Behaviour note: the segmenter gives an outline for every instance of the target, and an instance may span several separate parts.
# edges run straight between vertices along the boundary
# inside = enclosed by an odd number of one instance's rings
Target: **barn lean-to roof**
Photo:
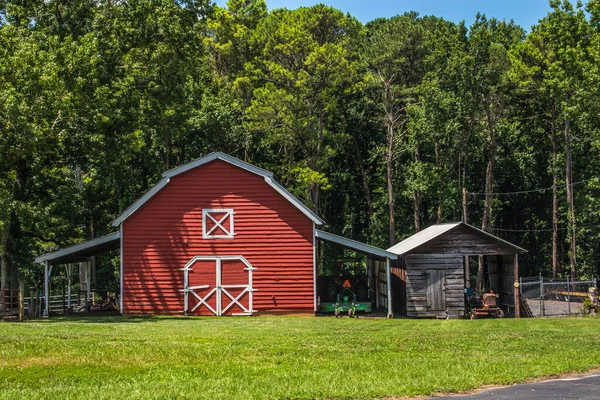
[[[455,222],[451,223],[444,223],[431,226],[415,234],[386,250],[400,256],[406,254],[431,241],[442,236],[447,233],[461,226],[466,227],[496,242],[501,243],[514,249],[518,253],[525,253],[526,250],[500,238],[463,222]]]
[[[190,170],[210,162],[218,159],[263,177],[266,183],[297,208],[317,225],[323,225],[324,221],[316,214],[275,180],[272,173],[268,171],[226,154],[219,152],[215,152],[208,155],[162,173],[163,179],[129,207],[117,218],[112,222],[112,226],[118,226],[164,187],[168,184],[171,178]]]

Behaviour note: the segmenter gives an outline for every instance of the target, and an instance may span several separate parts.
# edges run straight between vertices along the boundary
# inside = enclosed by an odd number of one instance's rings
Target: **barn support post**
[[[515,314],[515,318],[520,318],[520,305],[519,290],[520,292],[519,283],[519,276],[518,257],[518,253],[514,253],[514,265],[513,269],[514,279],[514,298]]]
[[[67,284],[67,309],[69,313],[71,312],[72,304],[71,299],[72,289],[71,291],[72,282],[73,264],[69,264],[66,266],[67,272],[68,281]]]
[[[50,279],[50,275],[51,271],[49,267],[49,262],[47,261],[45,262],[44,277],[44,300],[45,298],[44,305],[44,312],[43,317],[47,318],[49,315],[49,302],[50,282],[49,284]]]
[[[391,282],[391,278],[390,259],[386,257],[386,273],[387,301],[387,310],[388,312],[387,317],[389,318],[393,318],[392,303]]]
[[[18,305],[19,307],[19,320],[20,322],[24,321],[25,317],[24,304],[24,294],[25,288],[24,281],[19,279]]]
[[[86,276],[87,288],[87,292],[86,297],[87,295],[86,301],[89,306],[93,305],[92,304],[91,282],[91,262],[87,260],[86,265]]]

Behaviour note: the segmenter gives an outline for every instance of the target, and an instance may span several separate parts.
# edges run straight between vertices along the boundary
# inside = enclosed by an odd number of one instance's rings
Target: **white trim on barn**
[[[273,174],[270,172],[223,153],[215,152],[191,162],[165,172],[161,181],[144,195],[129,207],[116,219],[112,222],[112,226],[117,226],[130,216],[169,182],[170,178],[217,159],[227,162],[233,165],[263,177],[266,183],[275,189],[280,194],[290,202],[317,225],[323,225],[324,221],[316,214],[305,205],[282,186],[273,179]]]
[[[234,225],[234,209],[202,209],[202,235],[203,239],[235,238]],[[207,231],[207,217],[214,222],[214,226]],[[222,235],[212,234],[219,229],[225,233]],[[212,214],[225,214],[217,220]],[[226,221],[229,217],[229,229],[224,226]]]
[[[152,197],[157,193],[165,186],[169,183],[170,179],[168,178],[164,178],[156,185],[150,189],[141,197],[137,200],[130,206],[116,219],[112,222],[112,226],[116,227],[120,225],[124,220],[136,211]]]
[[[165,178],[169,178],[180,174],[217,159],[220,159],[261,176],[270,177],[274,177],[271,172],[246,162],[224,153],[218,152],[214,152],[190,162],[163,172],[162,176]]]
[[[232,315],[251,315],[257,311],[253,309],[253,297],[252,295],[254,290],[252,286],[253,280],[252,272],[257,269],[250,264],[245,257],[238,255],[230,255],[226,256],[195,256],[180,270],[184,270],[184,288],[179,291],[184,292],[184,313],[193,312],[203,305],[215,315],[220,316],[227,312],[227,310],[236,304],[244,313]],[[215,261],[215,267],[216,279],[215,286],[203,297],[196,293],[196,290],[211,288],[211,284],[189,287],[189,272],[193,270],[192,265],[201,260]],[[246,266],[245,271],[248,271],[248,285],[227,285],[222,283],[222,260],[239,260]],[[199,301],[190,311],[189,306],[189,297],[190,294]],[[207,301],[214,295],[216,295],[216,308],[212,308]],[[244,307],[240,300],[246,294],[248,294],[248,308]],[[231,295],[227,289],[243,289],[237,296]],[[230,303],[223,307],[223,294],[229,298]]]

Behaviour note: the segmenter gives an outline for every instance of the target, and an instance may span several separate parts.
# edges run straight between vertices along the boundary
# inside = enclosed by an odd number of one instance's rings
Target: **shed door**
[[[184,292],[184,310],[185,314],[202,315],[249,315],[253,312],[252,307],[252,265],[242,256],[198,256],[190,260],[183,269],[184,273],[184,288],[180,291]]]
[[[430,269],[425,271],[426,273],[426,290],[427,306],[430,311],[441,311],[446,310],[445,285],[445,271],[441,269]]]

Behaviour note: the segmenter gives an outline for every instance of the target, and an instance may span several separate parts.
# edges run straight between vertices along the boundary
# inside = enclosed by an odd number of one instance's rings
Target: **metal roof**
[[[337,235],[319,230],[315,230],[315,237],[322,240],[334,243],[339,244],[345,247],[351,248],[360,252],[385,258],[396,259],[398,258],[396,254],[377,247],[373,246]]]
[[[170,179],[175,176],[215,160],[219,159],[263,177],[266,183],[274,189],[290,202],[317,225],[321,225],[325,222],[311,210],[282,186],[273,179],[273,173],[223,153],[219,152],[215,152],[178,167],[174,168],[163,173],[163,179],[129,207],[116,219],[112,222],[112,226],[118,226],[160,190],[169,183]]]
[[[522,253],[527,251],[511,243],[463,222],[453,222],[433,225],[413,235],[388,249],[388,251],[392,252],[398,255],[403,255],[432,240],[462,225],[474,230],[481,234],[485,235],[491,239],[502,243],[513,248]]]
[[[51,264],[60,264],[84,261],[89,257],[108,251],[120,248],[120,232],[115,232],[110,234],[103,236],[75,245],[49,253],[43,255],[36,258],[34,262],[45,262],[47,261]]]

